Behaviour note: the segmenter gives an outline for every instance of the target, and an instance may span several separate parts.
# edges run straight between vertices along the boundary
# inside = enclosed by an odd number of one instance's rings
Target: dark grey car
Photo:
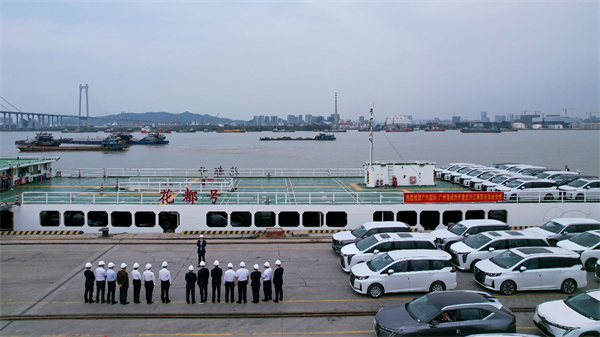
[[[492,332],[509,332],[516,333],[516,317],[510,310],[502,305],[496,298],[485,292],[461,290],[433,292],[414,299],[412,302],[387,306],[379,310],[375,317],[374,326],[376,337],[386,337],[411,335],[430,336],[465,336],[470,334]]]

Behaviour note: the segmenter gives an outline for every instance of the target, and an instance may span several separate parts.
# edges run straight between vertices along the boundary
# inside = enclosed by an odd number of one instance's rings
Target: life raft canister
[[[416,184],[417,181],[416,176],[410,176],[409,179],[410,184]]]

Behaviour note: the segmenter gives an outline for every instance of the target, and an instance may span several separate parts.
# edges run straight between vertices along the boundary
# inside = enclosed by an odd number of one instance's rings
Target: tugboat
[[[134,139],[133,144],[140,145],[165,145],[169,143],[165,136],[159,133],[155,132],[149,132],[147,136],[140,140],[135,140]]]

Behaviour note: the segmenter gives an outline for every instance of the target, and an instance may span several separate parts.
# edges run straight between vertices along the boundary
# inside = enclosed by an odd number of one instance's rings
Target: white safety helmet
[[[190,265],[188,268],[189,271],[193,271],[194,269],[193,265]]]
[[[270,263],[269,262],[265,262],[264,265],[264,267],[268,268],[269,266],[270,268]]]
[[[167,267],[168,265],[168,264],[165,260],[162,264],[162,267]]]
[[[134,269],[138,269],[140,265],[136,262],[137,263],[134,263],[133,267]]]
[[[257,264],[256,264],[252,267],[256,270],[260,269],[259,268],[259,265]]]
[[[203,267],[205,266],[205,262],[203,261],[201,261],[200,266]],[[218,265],[218,261],[214,261],[217,262],[217,266]]]
[[[244,266],[245,268],[245,262],[241,261],[243,262],[240,262],[239,266],[243,268]]]
[[[106,263],[102,260],[100,261],[99,261],[98,265],[100,266],[104,266],[105,264]]]
[[[122,269],[127,267],[127,264],[126,263],[122,263],[121,265],[121,269]]]
[[[116,265],[112,262],[109,262],[108,267],[110,268],[112,268]]]
[[[91,268],[92,266],[93,265],[89,262],[85,264],[86,269],[87,268]]]
[[[219,261],[217,260],[214,261],[214,266],[219,266]]]
[[[152,265],[150,263],[146,264],[146,268],[145,266],[146,270],[150,270],[152,267],[153,266]]]
[[[281,261],[279,260],[278,260],[274,263],[279,266],[281,265]]]
[[[202,234],[200,234],[199,238],[204,238],[204,235]]]
[[[233,268],[233,264],[232,263],[228,263],[227,267],[229,268]]]

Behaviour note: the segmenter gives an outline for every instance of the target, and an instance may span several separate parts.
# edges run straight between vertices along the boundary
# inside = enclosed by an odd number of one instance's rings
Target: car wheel
[[[574,280],[570,279],[564,280],[561,286],[561,291],[566,294],[570,294],[574,293],[577,288],[577,284]]]
[[[516,284],[512,281],[508,280],[503,282],[500,287],[500,291],[503,295],[507,295],[508,296],[514,294],[516,290]]]
[[[367,291],[368,295],[373,298],[378,298],[382,296],[384,292],[382,286],[378,284],[374,284],[370,286]]]
[[[595,263],[596,265],[597,259],[595,258],[589,258],[585,263],[585,267],[588,272],[594,272],[595,270]]]
[[[579,194],[576,196],[576,200],[584,200],[584,196],[583,194]]]
[[[545,194],[544,200],[553,200],[554,198],[552,194],[547,194],[546,196]]]
[[[445,286],[443,282],[437,281],[431,284],[429,291],[432,292],[444,291],[445,290]]]
[[[470,268],[470,270],[473,271],[475,267],[475,264],[481,260],[475,260],[471,263]]]

